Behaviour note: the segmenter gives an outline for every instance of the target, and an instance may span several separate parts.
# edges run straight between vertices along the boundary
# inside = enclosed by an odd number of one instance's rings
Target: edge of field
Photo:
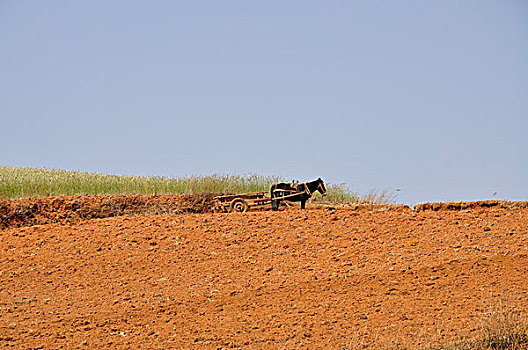
[[[200,194],[162,195],[104,195],[82,196],[64,196],[0,200],[0,229],[38,225],[53,223],[70,222],[127,215],[151,215],[197,213],[213,212],[214,197],[219,194],[207,193]],[[402,204],[379,204],[359,202],[335,204],[327,204],[313,203],[307,207],[310,209],[348,210],[363,212],[408,211],[431,211],[483,209],[496,208],[512,210],[528,209],[528,201],[496,201],[455,202],[445,203],[425,203],[417,205],[414,209]],[[269,210],[268,206],[258,208],[258,210]]]
[[[200,213],[210,211],[214,194],[195,194],[193,195],[121,195],[65,196],[38,198],[0,200],[0,229],[47,224],[51,223],[70,222],[127,215],[138,215],[145,214],[152,215],[169,214]]]

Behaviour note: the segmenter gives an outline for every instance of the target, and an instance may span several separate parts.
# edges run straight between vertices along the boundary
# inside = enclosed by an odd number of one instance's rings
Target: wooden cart
[[[273,198],[267,196],[268,192],[254,192],[256,193],[232,194],[214,197],[213,211],[234,212],[246,212],[249,208],[263,206],[271,204]],[[275,191],[273,200],[289,200],[287,199],[306,192],[300,192],[278,189]]]
[[[213,211],[235,212],[243,212],[247,211],[250,207],[261,206],[268,204],[272,199],[266,196],[267,192],[256,192],[254,193],[234,194],[218,196],[214,198],[214,202]]]

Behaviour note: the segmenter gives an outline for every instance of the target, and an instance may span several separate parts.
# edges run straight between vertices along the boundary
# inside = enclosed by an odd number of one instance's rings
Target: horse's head
[[[322,195],[322,196],[326,196],[327,194],[326,188],[322,179],[320,178],[318,178],[317,181],[318,184],[317,189]]]

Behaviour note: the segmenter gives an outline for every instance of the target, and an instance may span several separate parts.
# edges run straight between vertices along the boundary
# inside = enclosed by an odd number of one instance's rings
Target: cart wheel
[[[244,199],[238,198],[237,198],[233,200],[230,205],[230,212],[245,212],[247,211],[249,207],[247,203]]]

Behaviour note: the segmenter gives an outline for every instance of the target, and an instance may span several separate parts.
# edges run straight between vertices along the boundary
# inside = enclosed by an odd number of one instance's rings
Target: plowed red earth
[[[193,195],[160,195],[156,196],[130,195],[80,196],[71,196],[6,200],[0,201],[0,229],[8,227],[18,227],[61,222],[71,222],[88,219],[111,217],[125,215],[150,214],[176,214],[192,212],[196,213],[210,211],[214,194],[197,194]]]
[[[431,344],[449,342],[477,333],[487,309],[501,304],[524,313],[528,310],[528,208],[475,207],[461,210],[409,210],[362,212],[349,209],[291,209],[273,212],[125,216],[0,230],[0,347],[20,349],[33,348],[131,348],[154,349],[192,348],[242,348],[246,349],[281,348],[354,348],[360,344],[377,344],[383,347],[402,345],[412,349]]]

